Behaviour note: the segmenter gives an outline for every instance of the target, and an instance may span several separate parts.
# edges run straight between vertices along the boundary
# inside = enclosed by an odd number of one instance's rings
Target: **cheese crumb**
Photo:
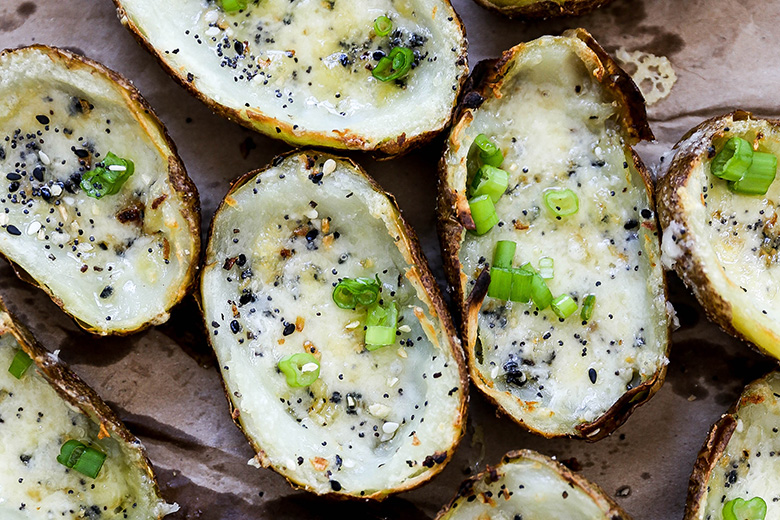
[[[629,52],[622,47],[616,51],[615,55],[621,66],[629,71],[632,78],[642,93],[648,106],[654,104],[668,96],[677,78],[670,61],[665,56],[658,56],[638,50]]]

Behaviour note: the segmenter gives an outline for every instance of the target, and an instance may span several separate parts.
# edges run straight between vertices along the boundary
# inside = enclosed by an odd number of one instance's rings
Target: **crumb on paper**
[[[669,59],[664,56],[657,56],[640,50],[628,51],[621,46],[615,53],[618,62],[630,75],[639,88],[648,106],[652,105],[665,98],[669,95],[673,86],[677,79],[676,74]]]

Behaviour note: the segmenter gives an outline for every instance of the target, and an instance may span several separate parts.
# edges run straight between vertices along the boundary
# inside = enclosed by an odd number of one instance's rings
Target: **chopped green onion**
[[[742,178],[735,181],[729,182],[729,187],[732,191],[743,194],[758,195],[765,195],[775,178],[777,169],[777,158],[773,153],[754,152],[751,164]]]
[[[596,300],[596,296],[593,294],[589,294],[584,298],[580,316],[583,321],[588,321],[591,319]]]
[[[247,0],[220,0],[223,10],[227,12],[231,12],[246,9],[247,5]]]
[[[393,26],[392,21],[388,17],[383,15],[377,18],[374,23],[374,29],[375,33],[379,36],[385,36],[389,34],[392,30]]]
[[[471,215],[476,227],[475,231],[477,235],[482,235],[488,232],[494,226],[498,223],[499,219],[497,215],[493,201],[488,195],[483,195],[469,199],[469,204]]]
[[[736,498],[726,502],[723,508],[722,513],[723,520],[765,520],[767,509],[766,502],[760,497],[755,497],[747,501],[741,498]]]
[[[18,379],[21,379],[24,374],[33,362],[33,361],[24,351],[20,349],[16,353],[14,357],[8,370],[12,375]]]
[[[509,268],[497,267],[492,267],[490,270],[490,283],[488,289],[488,296],[494,298],[507,301],[510,297],[512,289],[513,279],[512,273]]]
[[[377,302],[368,309],[366,321],[366,336],[365,340],[367,350],[372,351],[385,346],[395,344],[398,318],[398,309],[395,302],[391,302],[384,306]]]
[[[505,192],[508,186],[508,176],[507,172],[498,168],[488,165],[481,167],[475,176],[471,186],[472,196],[489,195],[495,204]]]
[[[372,71],[372,75],[379,80],[385,82],[401,79],[407,75],[411,68],[415,58],[412,50],[404,47],[394,47],[388,56],[382,57]]]
[[[539,272],[543,279],[552,279],[554,276],[554,260],[549,257],[542,257],[539,262]]]
[[[285,375],[287,383],[290,387],[298,388],[310,386],[319,378],[320,370],[320,365],[316,357],[309,353],[298,353],[286,357],[279,361],[278,366],[279,370]]]
[[[381,286],[378,276],[374,279],[362,277],[353,279],[351,278],[344,278],[335,287],[332,294],[333,301],[342,309],[355,309],[358,304],[365,306],[369,306],[376,302]]]
[[[545,281],[538,273],[534,273],[531,282],[531,298],[538,309],[543,310],[550,306],[553,299],[552,294]]]
[[[739,181],[746,173],[753,159],[753,150],[751,144],[747,141],[738,137],[732,137],[726,143],[721,151],[715,157],[710,164],[711,174],[729,181]]]
[[[559,318],[564,319],[568,317],[576,311],[577,307],[577,303],[568,295],[564,294],[554,299],[551,303],[551,307],[553,311]]]
[[[556,217],[560,217],[569,216],[577,213],[579,208],[579,203],[577,195],[571,189],[562,189],[554,188],[546,191],[543,197],[545,205]]]
[[[497,242],[493,260],[493,267],[510,268],[515,255],[517,245],[514,241],[502,240]]]
[[[479,150],[479,157],[482,164],[498,168],[502,163],[504,158],[500,149],[484,134],[479,134],[472,143],[472,147],[476,146]]]
[[[76,440],[70,439],[62,445],[60,453],[57,457],[57,461],[61,464],[91,478],[97,478],[106,458],[106,454],[100,451],[90,447]]]
[[[512,285],[511,289],[510,300],[514,302],[518,302],[527,303],[531,297],[531,284],[534,273],[521,267],[522,268],[512,269]]]
[[[134,164],[131,160],[121,158],[109,151],[102,163],[98,163],[93,169],[84,172],[80,184],[81,187],[88,196],[99,199],[104,196],[118,193],[125,182],[134,172]]]

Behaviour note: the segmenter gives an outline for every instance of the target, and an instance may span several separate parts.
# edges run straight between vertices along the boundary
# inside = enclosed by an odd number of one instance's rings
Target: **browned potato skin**
[[[329,493],[321,496],[343,500],[352,500],[365,501],[374,500],[381,501],[393,494],[410,490],[422,485],[443,470],[452,457],[465,432],[467,421],[469,379],[464,355],[457,332],[449,312],[444,302],[438,285],[429,268],[417,235],[404,218],[394,196],[385,190],[359,165],[351,159],[313,150],[303,150],[311,156],[308,164],[314,165],[314,157],[331,158],[337,161],[348,161],[371,186],[377,192],[387,197],[394,209],[394,219],[405,232],[403,241],[412,258],[411,264],[416,266],[415,277],[410,272],[409,279],[415,278],[424,287],[432,305],[444,328],[453,354],[458,366],[463,393],[457,423],[460,432],[459,440],[446,452],[438,452],[431,455],[434,465],[429,471],[426,479],[408,484],[392,489],[379,491],[375,494],[357,497],[338,493]],[[233,422],[241,430],[256,453],[255,459],[266,469],[273,466],[261,447],[245,432],[239,409],[235,405],[232,394],[227,389],[224,379],[219,378],[228,401]],[[226,204],[226,199],[233,193],[256,176],[276,165],[289,156],[301,153],[301,150],[292,150],[276,157],[264,168],[248,172],[234,182],[215,213],[215,217]],[[311,491],[302,483],[287,479],[293,488]],[[215,219],[212,219],[209,230],[207,244],[211,245],[211,239]],[[202,304],[199,300],[203,317]]]
[[[66,50],[45,45],[37,45],[3,50],[0,55],[3,56],[16,50],[35,49],[47,55],[55,62],[62,61],[68,69],[81,68],[91,69],[92,73],[106,76],[121,90],[129,105],[137,105],[152,121],[163,136],[172,153],[168,158],[168,177],[171,184],[180,200],[183,215],[188,223],[194,242],[193,261],[190,266],[186,278],[174,300],[168,306],[169,310],[178,303],[192,290],[195,285],[201,246],[200,239],[200,228],[201,216],[199,195],[196,186],[189,177],[177,151],[175,144],[171,139],[165,127],[152,108],[128,79],[98,62]],[[47,286],[40,284],[19,265],[9,260],[14,272],[21,280],[41,289],[66,313],[61,300],[52,293]],[[125,336],[144,330],[152,325],[151,321],[135,329],[120,329],[108,331],[108,335]],[[88,332],[99,334],[98,330],[86,323],[70,315],[79,326]]]
[[[732,121],[754,120],[767,122],[780,127],[780,120],[759,119],[749,112],[737,110],[733,112],[706,120],[683,136],[675,146],[676,149],[698,130],[703,132],[701,141],[694,146],[680,151],[671,162],[668,173],[658,180],[658,215],[662,228],[666,229],[674,220],[684,227],[689,230],[688,217],[681,207],[677,189],[686,185],[694,169],[713,141],[724,134],[724,129]],[[724,300],[708,279],[705,268],[685,241],[680,241],[676,244],[683,250],[683,254],[674,262],[674,269],[689,289],[693,292],[708,318],[729,334],[744,341],[760,352],[772,356],[735,329],[732,323],[732,308],[730,303]]]
[[[31,332],[10,313],[1,299],[0,301],[0,313],[7,313],[0,316],[0,334],[11,334],[17,341],[22,349],[33,361],[39,372],[60,397],[89,417],[104,430],[139,453],[146,475],[152,483],[155,494],[161,496],[157,481],[144,447],[136,437],[129,431],[112,410],[91,387],[82,380],[64,363],[50,353],[35,339]]]
[[[361,135],[352,133],[349,129],[345,129],[337,139],[324,133],[308,131],[298,135],[293,130],[293,125],[268,116],[255,109],[247,110],[248,117],[244,117],[236,110],[217,102],[200,92],[187,78],[187,71],[175,69],[164,60],[162,51],[155,48],[143,35],[140,29],[130,20],[121,4],[121,0],[113,0],[117,8],[117,14],[121,22],[131,33],[138,43],[150,53],[167,73],[188,92],[206,105],[215,113],[235,123],[273,138],[281,139],[293,146],[301,147],[314,146],[337,149],[373,152],[375,158],[381,160],[400,156],[426,144],[451,124],[452,117],[441,127],[408,139],[404,133],[393,139],[375,144],[369,142]],[[465,28],[460,17],[451,6],[451,2],[446,0],[450,7],[449,14],[457,24],[465,36]],[[464,53],[458,57],[459,63],[467,64],[467,54],[464,48]],[[459,90],[467,78],[466,73],[460,77]],[[453,115],[457,104],[457,100],[453,107]]]
[[[531,4],[523,6],[499,6],[488,0],[473,0],[478,4],[487,9],[497,13],[502,14],[511,18],[540,19],[582,15],[611,2],[613,0],[569,0],[561,4],[552,1],[544,0],[538,0]]]
[[[751,392],[752,384],[747,386],[744,392],[729,409],[713,426],[697,457],[689,482],[684,516],[683,520],[695,520],[704,504],[702,503],[713,471],[717,462],[724,452],[737,426],[737,412],[743,404],[753,402],[761,402],[763,397]]]
[[[466,350],[472,380],[481,391],[485,383],[479,379],[479,374],[473,361],[473,354],[477,338],[477,316],[489,284],[489,273],[484,270],[470,295],[464,294],[462,281],[466,275],[462,272],[459,257],[461,237],[465,230],[474,229],[466,194],[455,190],[447,184],[447,170],[443,155],[439,165],[439,188],[437,206],[439,236],[445,272],[461,314],[461,338]],[[648,124],[644,99],[629,75],[621,69],[586,30],[580,28],[568,31],[563,35],[576,37],[585,42],[595,55],[580,56],[589,68],[595,67],[594,77],[617,98],[620,106],[620,117],[635,167],[643,179],[651,205],[654,201],[653,182],[647,169],[630,145],[643,140],[653,140],[654,136]],[[499,60],[489,60],[477,64],[467,84],[446,147],[457,146],[459,128],[466,125],[472,120],[474,111],[488,98],[499,92],[512,61],[523,52],[525,44],[520,44],[504,52]],[[594,441],[604,438],[625,422],[635,408],[648,401],[662,386],[667,368],[663,365],[650,380],[626,392],[611,408],[595,421],[577,426],[578,438]],[[532,429],[525,423],[510,415],[515,422],[532,432],[550,438],[557,436]],[[499,403],[487,393],[482,393],[501,410]],[[667,344],[667,357],[671,346]]]
[[[439,520],[446,515],[458,500],[472,495],[474,485],[483,480],[487,483],[495,482],[502,477],[502,465],[512,463],[518,459],[531,459],[555,470],[561,478],[572,486],[581,489],[596,502],[604,502],[608,507],[603,512],[612,520],[631,520],[630,516],[596,484],[592,483],[579,474],[557,461],[532,450],[514,450],[505,454],[499,464],[494,467],[488,465],[486,470],[464,481],[453,499],[437,514],[435,520]]]

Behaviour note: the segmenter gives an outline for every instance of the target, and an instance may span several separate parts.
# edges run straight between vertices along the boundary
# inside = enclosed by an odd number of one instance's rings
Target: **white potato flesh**
[[[722,511],[725,503],[738,497],[746,501],[756,497],[762,498],[767,504],[767,520],[780,517],[780,428],[780,373],[774,372],[747,387],[735,416],[737,425],[724,452],[716,462],[703,501],[705,505],[699,510],[697,518],[703,520],[707,519],[718,520],[722,518]]]
[[[11,334],[6,332],[0,338],[0,468],[0,517],[7,520],[46,519],[125,519],[146,520],[159,517],[171,508],[156,495],[154,483],[144,469],[146,462],[136,449],[113,437],[99,438],[100,427],[85,414],[64,400],[38,372],[33,364],[19,380],[7,371],[20,346]],[[107,457],[97,477],[93,479],[69,469],[56,460],[62,445],[72,438],[105,453]]]
[[[522,456],[503,463],[495,468],[497,479],[491,482],[492,478],[486,476],[477,482],[470,493],[456,500],[439,520],[480,519],[565,520],[611,520],[623,517],[611,514],[609,503],[601,497],[595,498],[591,496],[592,491],[588,491],[566,479],[560,473],[561,469],[553,462],[537,454]]]
[[[202,282],[204,314],[225,383],[246,434],[264,454],[265,461],[289,479],[317,493],[341,492],[366,497],[422,481],[460,437],[464,393],[458,359],[452,351],[458,340],[447,335],[418,276],[425,266],[415,265],[408,249],[408,236],[399,223],[399,215],[384,193],[376,190],[350,162],[310,153],[291,154],[229,194],[215,217]],[[394,344],[369,352],[364,346],[365,308],[341,309],[332,300],[333,287],[343,278],[377,277],[382,281],[382,299],[395,301],[399,308],[398,336]],[[300,352],[315,352],[321,368],[319,379],[309,388],[291,388],[276,367],[281,359]]]
[[[171,69],[180,73],[207,99],[238,112],[241,119],[250,120],[249,111],[291,126],[292,135],[283,138],[315,143],[322,134],[331,146],[371,148],[405,133],[405,140],[445,127],[458,92],[461,78],[466,74],[464,35],[448,1],[440,0],[268,0],[250,2],[247,10],[229,13],[222,10],[218,3],[199,0],[120,0],[127,17]],[[378,63],[377,58],[397,46],[410,48],[417,53],[416,65],[400,85],[393,81],[384,83],[374,78],[370,69]],[[374,20],[385,15],[393,21],[393,32],[385,36],[375,35]],[[272,124],[264,130],[277,137]]]
[[[170,306],[181,297],[197,254],[197,237],[193,236],[180,199],[169,182],[168,157],[173,155],[161,130],[139,104],[109,76],[80,61],[70,61],[55,51],[27,48],[0,56],[0,191],[0,252],[23,269],[87,329],[103,334],[115,331],[132,331],[148,323],[166,321]],[[111,153],[134,161],[135,171],[117,194],[96,199],[88,196],[79,186],[80,175]]]
[[[508,302],[486,296],[479,314],[475,364],[478,379],[495,385],[484,389],[513,415],[533,429],[552,435],[575,435],[577,426],[599,419],[629,389],[652,378],[665,363],[668,337],[664,283],[652,204],[615,119],[617,107],[604,87],[595,79],[577,54],[590,52],[579,39],[545,37],[528,44],[512,66],[501,88],[501,97],[491,97],[474,112],[474,121],[459,130],[460,148],[450,148],[445,156],[451,186],[463,191],[467,179],[466,158],[471,143],[478,134],[489,135],[505,154],[501,168],[509,173],[509,188],[495,206],[501,222],[482,237],[465,232],[459,256],[464,276],[464,294],[468,296],[480,271],[491,263],[498,240],[516,241],[515,268],[529,261],[536,269],[544,256],[554,260],[554,278],[546,281],[554,297],[568,293],[581,305],[567,320],[559,320],[550,309],[539,311],[532,304]],[[554,188],[572,189],[579,201],[579,212],[559,219],[544,205],[545,192]],[[597,296],[592,318],[585,324],[579,316],[584,297],[590,294]]]

